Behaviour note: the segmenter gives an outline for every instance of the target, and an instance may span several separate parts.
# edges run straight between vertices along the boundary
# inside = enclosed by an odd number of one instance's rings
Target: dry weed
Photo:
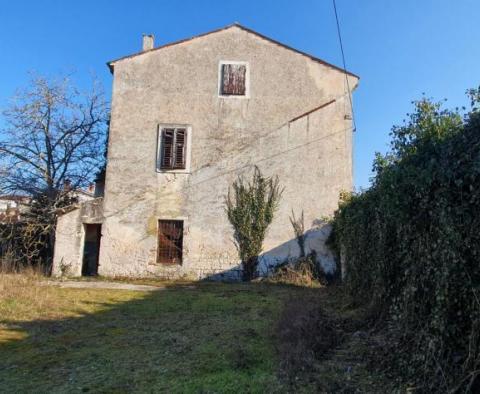
[[[43,311],[48,310],[52,302],[52,292],[50,287],[44,286],[40,283],[44,278],[40,271],[33,268],[28,268],[19,273],[0,273],[0,315],[2,320],[22,320],[28,316],[31,316],[32,311]]]

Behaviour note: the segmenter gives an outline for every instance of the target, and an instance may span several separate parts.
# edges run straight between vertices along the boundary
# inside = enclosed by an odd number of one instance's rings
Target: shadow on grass
[[[50,320],[19,321],[0,319],[6,340],[0,344],[0,392],[239,392],[274,392],[282,387],[277,377],[278,362],[275,353],[274,332],[284,299],[301,290],[264,284],[204,284],[190,288],[171,286],[161,290],[146,293],[111,290],[49,289],[68,301],[72,309],[78,312],[77,316],[63,317]]]

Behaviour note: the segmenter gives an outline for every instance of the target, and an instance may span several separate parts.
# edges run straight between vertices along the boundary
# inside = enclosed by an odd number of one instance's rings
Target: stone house
[[[23,220],[24,214],[28,211],[31,201],[31,197],[26,196],[12,195],[0,195],[0,223],[15,223]]]
[[[336,209],[340,191],[352,189],[352,115],[349,94],[358,84],[358,77],[311,55],[296,50],[235,23],[230,26],[191,38],[157,47],[153,43],[153,36],[144,36],[143,51],[107,63],[113,75],[112,106],[104,196],[66,209],[58,218],[53,274],[118,276],[177,278],[237,278],[241,272],[238,254],[233,242],[233,230],[227,219],[224,201],[229,187],[240,174],[249,177],[255,165],[266,175],[278,175],[284,190],[279,209],[266,237],[259,270],[264,273],[272,266],[299,255],[289,217],[304,212],[308,251],[315,251],[319,262],[328,272],[336,269],[333,258],[324,244],[330,230],[323,220]]]

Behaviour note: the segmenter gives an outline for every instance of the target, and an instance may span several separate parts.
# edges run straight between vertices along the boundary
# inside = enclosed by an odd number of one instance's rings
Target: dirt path
[[[280,318],[277,330],[279,341],[278,345],[281,363],[281,374],[290,385],[292,392],[298,391],[298,383],[310,381],[316,392],[327,393],[385,393],[396,392],[395,383],[375,369],[374,365],[378,360],[375,356],[378,346],[378,338],[370,331],[364,311],[352,308],[339,287],[331,286],[302,294],[298,297],[288,300]]]
[[[156,291],[165,290],[167,287],[163,285],[154,286],[148,285],[142,285],[126,283],[122,283],[105,281],[47,281],[42,283],[44,285],[51,285],[60,287],[65,288],[100,289],[116,289],[120,290],[141,291]]]

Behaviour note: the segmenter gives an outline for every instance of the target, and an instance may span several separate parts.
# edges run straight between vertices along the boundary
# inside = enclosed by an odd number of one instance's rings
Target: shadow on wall
[[[317,262],[326,274],[332,275],[335,273],[337,265],[333,254],[325,244],[331,231],[331,226],[320,220],[313,222],[317,226],[305,232],[305,254],[308,255],[313,252],[315,253]],[[272,274],[276,266],[283,263],[293,261],[300,256],[300,249],[296,238],[294,238],[262,253],[259,257],[259,262],[257,272],[258,276],[266,277]],[[240,281],[242,278],[242,270],[241,263],[227,270],[206,277],[202,280],[209,281]]]

